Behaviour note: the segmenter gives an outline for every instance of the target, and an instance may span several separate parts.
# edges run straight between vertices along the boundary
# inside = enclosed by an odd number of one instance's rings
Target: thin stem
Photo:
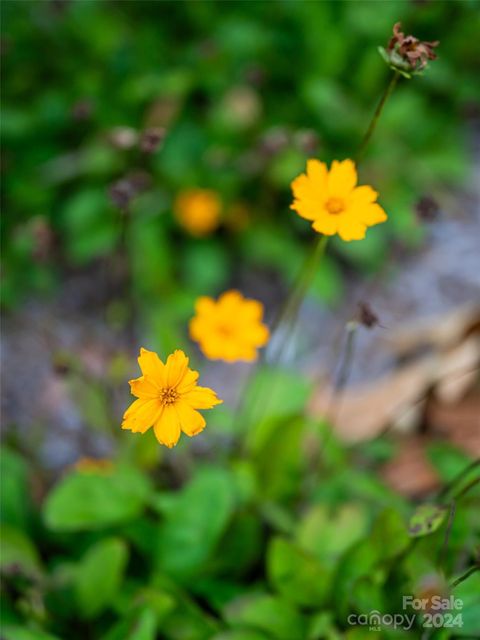
[[[438,561],[439,566],[443,565],[446,557],[450,535],[455,515],[456,507],[456,503],[454,499],[450,505],[450,509],[449,514],[444,540],[439,554]]]
[[[480,566],[476,565],[474,565],[461,576],[452,582],[449,586],[450,589],[453,589],[467,579],[475,572],[480,570]]]
[[[480,477],[477,477],[470,482],[460,491],[455,495],[455,499],[459,499],[459,498],[464,496],[470,489],[479,484],[480,484]]]
[[[272,326],[272,334],[270,343],[273,347],[265,349],[265,356],[269,361],[274,362],[280,360],[287,342],[286,340],[281,340],[279,348],[275,352],[275,340],[283,330],[292,331],[295,326],[300,308],[313,278],[319,263],[325,252],[328,241],[328,236],[320,235],[315,241],[312,251],[305,261],[294,285]]]
[[[359,325],[357,321],[349,321],[346,326],[347,335],[345,349],[343,352],[343,357],[338,368],[338,372],[335,380],[333,384],[330,397],[325,414],[327,422],[326,430],[324,438],[317,455],[324,451],[333,433],[340,405],[343,390],[348,379],[353,359],[356,333]]]
[[[384,107],[388,99],[392,93],[397,83],[400,76],[399,72],[395,71],[380,100],[373,115],[372,119],[361,143],[356,157],[357,163],[362,159],[375,130]]]
[[[456,476],[442,489],[438,495],[438,499],[439,501],[446,498],[451,490],[471,471],[480,465],[480,458],[473,461],[466,467]]]

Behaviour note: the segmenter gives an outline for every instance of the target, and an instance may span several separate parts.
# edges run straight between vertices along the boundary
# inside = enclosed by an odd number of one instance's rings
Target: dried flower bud
[[[130,182],[126,179],[120,179],[111,185],[109,189],[109,193],[112,203],[119,208],[123,210],[127,209],[130,202],[134,195],[134,191]]]
[[[143,171],[135,171],[128,174],[111,185],[109,189],[110,198],[113,204],[122,210],[126,211],[132,199],[141,192],[148,188],[151,183],[151,176],[147,173]]]
[[[284,149],[289,144],[289,132],[283,127],[274,127],[265,132],[260,141],[260,148],[263,154],[270,156],[275,155]]]
[[[310,157],[317,154],[319,146],[319,136],[314,130],[310,129],[304,129],[296,132],[294,139],[297,146],[306,154]]]
[[[436,200],[430,196],[422,196],[415,206],[415,209],[418,219],[424,222],[431,222],[437,219],[439,214],[439,206]]]
[[[358,322],[367,328],[370,329],[374,327],[379,324],[379,318],[374,312],[371,307],[368,303],[362,301],[358,303]]]
[[[407,36],[400,30],[401,26],[400,21],[393,26],[393,36],[390,40],[386,49],[382,47],[379,48],[380,53],[387,63],[394,69],[398,71],[408,78],[413,74],[418,74],[426,67],[429,60],[433,60],[437,57],[434,49],[439,45],[439,41],[422,41],[412,35]]]
[[[144,130],[141,135],[139,143],[140,150],[144,153],[150,154],[155,152],[159,147],[162,143],[165,137],[166,132],[164,128],[156,127],[152,127]]]

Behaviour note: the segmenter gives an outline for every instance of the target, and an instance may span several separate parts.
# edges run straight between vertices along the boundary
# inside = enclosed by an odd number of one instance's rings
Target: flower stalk
[[[363,158],[367,147],[371,140],[386,103],[393,92],[401,75],[399,71],[395,70],[392,75],[390,81],[381,97],[371,120],[368,128],[362,140],[356,157],[357,163]]]

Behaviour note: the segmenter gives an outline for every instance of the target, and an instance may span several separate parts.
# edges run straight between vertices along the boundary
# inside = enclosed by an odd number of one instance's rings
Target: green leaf
[[[172,501],[166,509],[164,522],[160,525],[157,553],[157,561],[160,569],[182,581],[195,574],[209,558],[226,528],[233,513],[235,502],[235,486],[234,479],[228,471],[216,467],[201,469],[181,492],[172,497]]]
[[[1,466],[2,472],[2,479],[0,483],[0,521],[16,526],[20,529],[26,529],[29,512],[29,492],[27,484],[27,468],[25,462],[20,456],[6,448],[2,447],[0,451]]]
[[[0,569],[6,569],[12,565],[20,567],[22,573],[29,575],[36,576],[41,572],[41,566],[39,557],[36,549],[31,541],[23,532],[8,525],[0,525]]]
[[[453,596],[462,600],[462,609],[460,610],[462,622],[462,627],[455,627],[455,636],[460,636],[470,638],[476,637],[480,628],[480,573],[477,571],[453,589]],[[451,611],[455,615],[457,611]]]
[[[402,516],[394,508],[387,508],[381,512],[375,521],[369,538],[373,548],[376,550],[380,558],[384,561],[395,556],[404,550],[410,543],[407,527]]]
[[[149,493],[149,485],[145,477],[135,470],[122,467],[117,469],[108,475],[100,474],[75,472],[65,477],[53,488],[44,505],[43,513],[46,524],[50,529],[57,531],[74,531],[103,528],[132,520],[141,513],[146,503]]]
[[[114,248],[118,235],[119,226],[108,204],[106,193],[96,189],[86,189],[79,192],[68,201],[63,212],[63,223],[66,231],[67,239],[66,245],[70,257],[75,264],[83,264],[96,257],[106,254]]]
[[[336,559],[356,542],[364,537],[368,526],[368,517],[366,512],[359,504],[343,504],[335,512],[322,505],[313,505],[301,520],[297,529],[297,539],[300,547],[312,553],[318,558],[330,565],[335,563]]]
[[[266,633],[279,640],[291,640],[305,638],[305,620],[295,608],[283,598],[271,596],[266,594],[255,594],[242,596],[229,603],[225,609],[224,614],[227,621],[233,626],[241,626],[252,627]]]
[[[281,595],[291,602],[300,606],[313,606],[320,607],[325,601],[329,594],[331,572],[321,565],[317,559],[304,551],[291,542],[281,537],[275,537],[270,541],[267,553],[267,573],[272,587]]]
[[[128,550],[122,539],[108,538],[97,543],[87,551],[78,568],[75,583],[75,591],[79,607],[85,617],[91,618],[97,615],[110,604],[116,595],[121,583],[128,556]]]
[[[197,295],[205,294],[205,292],[216,292],[226,286],[230,270],[228,256],[226,249],[222,244],[213,240],[208,239],[206,240],[198,241],[187,246],[181,265],[182,273],[184,281]]]
[[[440,527],[444,520],[449,509],[445,506],[430,504],[424,504],[418,506],[409,521],[408,530],[411,537],[419,537],[428,535],[434,532]]]
[[[60,640],[60,638],[51,634],[38,629],[29,629],[23,625],[8,624],[6,625],[2,625],[2,640]]]
[[[235,630],[224,631],[212,637],[210,640],[269,640],[269,636],[265,635],[259,631],[255,631],[246,629],[239,629]]]

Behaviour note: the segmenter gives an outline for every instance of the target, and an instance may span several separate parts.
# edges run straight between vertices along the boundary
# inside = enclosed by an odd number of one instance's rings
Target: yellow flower
[[[91,473],[108,474],[113,468],[113,464],[111,460],[107,459],[103,459],[86,457],[82,457],[73,465],[73,469],[82,473]]]
[[[345,241],[364,239],[366,228],[385,221],[387,216],[384,210],[376,201],[378,194],[370,185],[357,186],[357,174],[354,162],[348,159],[341,162],[333,161],[329,172],[325,164],[315,159],[307,160],[307,172],[297,177],[291,184],[295,200],[291,206],[300,216],[312,222],[312,226],[316,231],[329,236],[337,234]]]
[[[269,335],[268,327],[261,322],[263,315],[263,305],[258,301],[244,298],[238,291],[232,290],[222,294],[217,301],[209,297],[204,296],[197,299],[195,309],[197,314],[192,319],[189,326],[191,338],[199,343],[200,348],[206,357],[213,359],[219,359],[229,362],[241,360],[248,361],[254,361],[257,357],[257,349],[268,343]]]
[[[144,434],[152,425],[157,440],[168,447],[173,447],[178,441],[181,430],[189,436],[195,436],[204,429],[206,423],[204,418],[196,409],[209,409],[222,402],[211,389],[197,386],[198,373],[188,368],[189,358],[180,350],[176,350],[168,358],[164,365],[157,354],[142,348],[138,360],[143,376],[129,382],[132,394],[137,398],[124,414],[122,428]]]
[[[221,208],[221,202],[215,191],[200,189],[192,189],[183,192],[177,198],[174,205],[174,210],[176,218],[183,227],[193,235],[198,237],[207,235],[215,230],[219,224]]]

